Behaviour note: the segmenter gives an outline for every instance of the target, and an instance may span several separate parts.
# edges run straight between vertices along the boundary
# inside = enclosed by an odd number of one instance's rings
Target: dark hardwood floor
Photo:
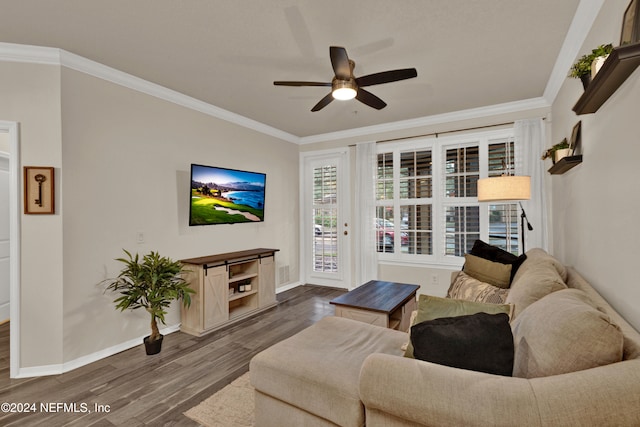
[[[9,323],[0,325],[0,403],[21,404],[36,404],[36,413],[0,413],[0,426],[199,426],[183,415],[185,411],[201,402],[248,370],[250,359],[260,351],[305,328],[325,316],[334,314],[334,308],[328,301],[342,294],[343,290],[308,285],[295,288],[278,295],[278,306],[238,324],[230,326],[202,337],[195,337],[179,332],[168,335],[164,339],[162,353],[147,357],[141,345],[61,375],[26,379],[9,379]],[[40,406],[41,402],[61,411],[57,413],[43,413]],[[64,412],[64,408],[52,404],[76,404],[76,412]],[[94,412],[95,405],[108,408],[108,412]]]

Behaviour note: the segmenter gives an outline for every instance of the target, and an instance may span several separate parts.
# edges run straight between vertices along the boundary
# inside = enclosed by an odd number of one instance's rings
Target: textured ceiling
[[[299,137],[321,134],[533,98],[542,96],[580,0],[408,0],[393,2],[386,0],[319,1],[257,0],[230,1],[207,0],[0,0],[0,41],[60,48],[161,85]],[[331,81],[333,74],[328,54],[330,45],[344,46],[356,64],[355,76],[400,68],[416,67],[418,78],[366,88],[388,103],[387,108],[378,111],[356,101],[333,102],[318,113],[309,111],[329,90],[323,87],[282,87],[273,85],[274,80]]]

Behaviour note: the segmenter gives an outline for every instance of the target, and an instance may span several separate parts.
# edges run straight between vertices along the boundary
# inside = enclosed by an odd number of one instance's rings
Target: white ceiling
[[[0,0],[0,42],[60,48],[185,94],[213,105],[299,137],[304,137],[541,97],[544,91],[580,0],[354,0],[348,1],[234,0]],[[378,111],[356,101],[333,102],[317,113],[309,111],[329,90],[323,87],[282,87],[273,85],[274,80],[330,81],[333,75],[329,55],[330,45],[343,46],[356,63],[354,74],[358,76],[392,69],[416,67],[418,78],[366,88],[387,102],[388,106]]]

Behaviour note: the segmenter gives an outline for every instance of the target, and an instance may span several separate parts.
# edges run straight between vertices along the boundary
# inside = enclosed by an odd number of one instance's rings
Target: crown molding
[[[329,133],[309,136],[300,138],[299,144],[307,144],[332,141],[349,138],[369,136],[376,134],[429,126],[472,119],[480,118],[525,111],[541,108],[549,108],[550,106],[546,99],[542,97],[529,99],[464,110],[399,121]]]
[[[0,42],[0,61],[44,64],[61,66],[99,78],[202,113],[282,140],[300,145],[333,141],[350,138],[371,136],[377,134],[404,130],[453,122],[550,107],[566,77],[567,61],[569,65],[583,42],[604,0],[581,0],[549,81],[542,97],[422,117],[322,134],[300,137],[229,111],[116,69],[61,49]]]
[[[283,140],[294,143],[298,143],[299,137],[224,109],[215,106],[178,92],[83,57],[61,49],[45,47],[22,45],[7,43],[0,43],[0,61],[44,64],[61,66],[93,76],[119,85],[214,117]]]
[[[579,4],[551,73],[542,97],[551,105],[555,100],[562,86],[565,82],[569,71],[595,21],[596,18],[603,5],[605,0],[581,0]]]
[[[5,62],[14,62],[31,63],[51,65],[60,65],[60,50],[52,48],[28,45],[24,45],[0,42],[0,61]]]

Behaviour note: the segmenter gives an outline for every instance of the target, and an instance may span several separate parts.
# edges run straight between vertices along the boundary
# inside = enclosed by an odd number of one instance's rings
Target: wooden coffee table
[[[416,292],[421,287],[417,285],[373,280],[353,290],[334,299],[330,303],[335,305],[335,316],[343,317],[393,329],[405,331],[409,328],[411,312],[416,309]]]

